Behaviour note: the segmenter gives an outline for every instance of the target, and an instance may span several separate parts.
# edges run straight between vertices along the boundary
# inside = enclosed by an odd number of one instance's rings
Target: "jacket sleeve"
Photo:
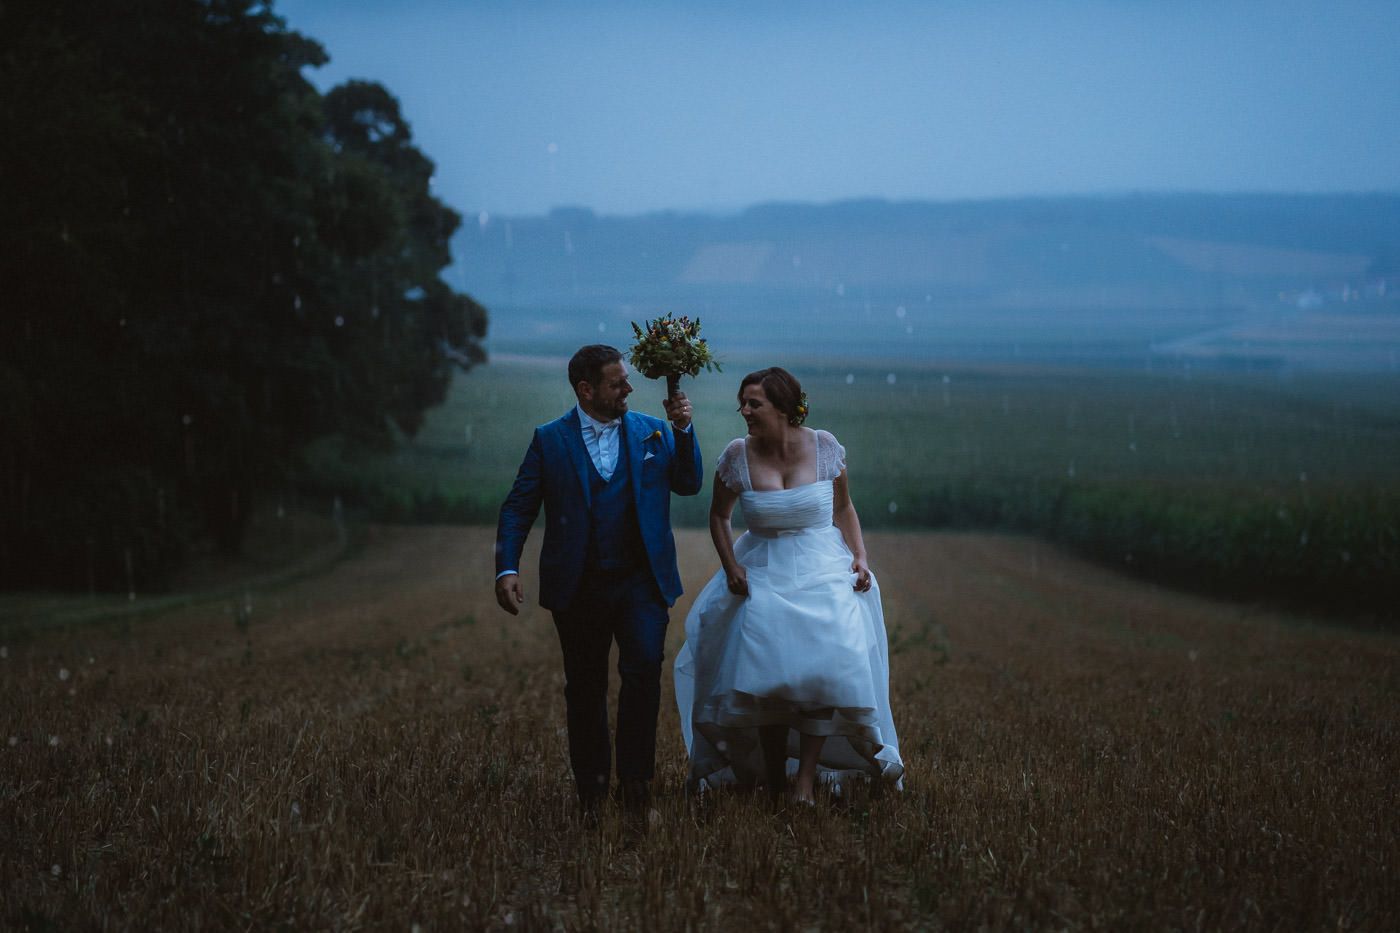
[[[699,494],[703,484],[702,461],[697,432],[692,424],[690,431],[672,430],[675,447],[675,454],[672,462],[671,477],[671,489],[675,494],[687,496]]]
[[[519,573],[521,556],[526,538],[539,512],[542,499],[542,469],[543,459],[540,432],[537,428],[519,469],[513,487],[500,508],[495,550],[497,575],[509,570]]]

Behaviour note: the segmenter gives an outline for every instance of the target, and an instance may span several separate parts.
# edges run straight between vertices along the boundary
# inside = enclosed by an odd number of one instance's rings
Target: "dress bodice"
[[[833,483],[830,479],[819,481],[789,489],[766,491],[745,491],[740,494],[740,503],[749,532],[761,535],[796,533],[809,529],[831,527],[833,519]]]
[[[816,456],[816,481],[789,489],[756,491],[752,487],[748,465],[747,437],[736,438],[727,445],[717,464],[717,476],[726,486],[739,494],[745,522],[751,532],[761,535],[794,533],[809,529],[831,527],[833,519],[834,481],[845,468],[845,450],[829,432],[819,430],[815,432]]]
[[[735,493],[754,492],[749,470],[746,436],[731,440],[719,457],[716,467],[717,476],[722,483]],[[829,431],[815,430],[816,459],[816,478],[818,482],[835,481],[845,469],[846,450]]]

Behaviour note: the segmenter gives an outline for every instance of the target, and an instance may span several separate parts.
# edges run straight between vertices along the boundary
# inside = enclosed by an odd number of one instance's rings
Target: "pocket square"
[[[649,451],[644,454],[643,461],[655,458],[655,454]]]

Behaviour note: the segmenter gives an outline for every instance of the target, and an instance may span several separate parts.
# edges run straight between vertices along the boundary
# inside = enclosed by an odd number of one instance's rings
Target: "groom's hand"
[[[495,580],[495,593],[498,604],[510,614],[515,615],[519,613],[519,606],[524,600],[524,595],[520,580],[520,575],[516,574],[507,574]]]
[[[674,397],[665,399],[662,403],[668,418],[676,429],[684,430],[691,424],[692,414],[692,406],[684,392],[678,392]]]

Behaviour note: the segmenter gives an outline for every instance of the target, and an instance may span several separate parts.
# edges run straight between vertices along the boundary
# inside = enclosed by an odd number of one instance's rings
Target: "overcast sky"
[[[559,205],[582,205],[608,214],[668,209],[726,211],[767,200],[823,202],[850,198],[947,199],[1140,191],[1400,191],[1400,2],[1344,0],[934,0],[918,2],[667,0],[277,0],[290,26],[325,44],[332,62],[309,76],[324,89],[351,77],[381,81],[399,98],[419,146],[438,164],[438,195],[464,213],[535,214]]]

